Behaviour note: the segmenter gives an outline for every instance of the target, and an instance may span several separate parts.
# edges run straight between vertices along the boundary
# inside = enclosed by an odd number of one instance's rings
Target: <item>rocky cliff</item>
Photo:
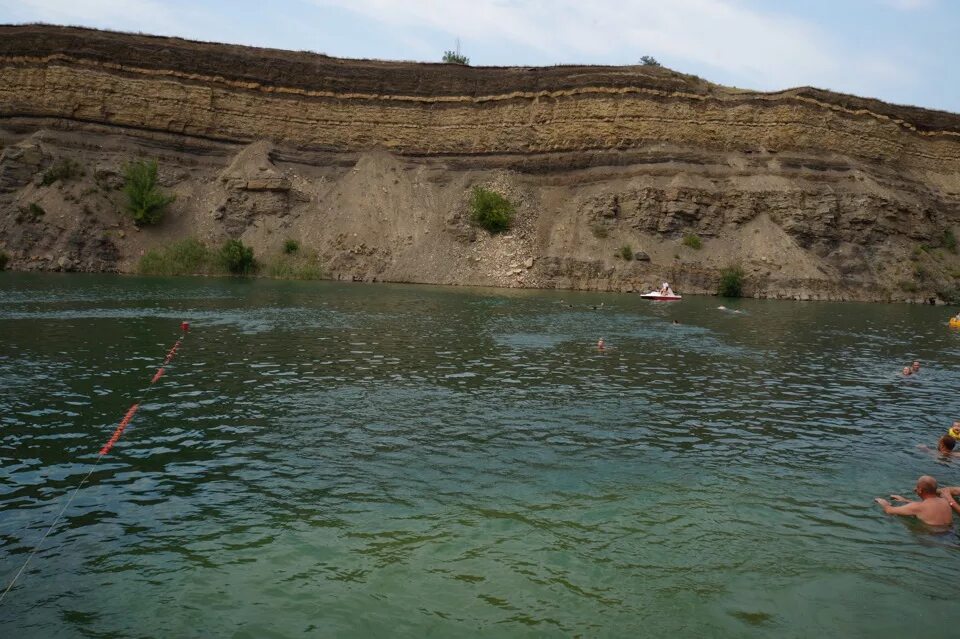
[[[683,292],[713,292],[721,268],[739,264],[746,274],[747,295],[820,299],[927,300],[953,298],[960,280],[955,235],[960,217],[960,116],[805,88],[772,93],[734,90],[658,67],[473,68],[454,65],[342,60],[318,55],[50,26],[0,26],[0,244],[15,269],[132,271],[144,251],[190,235],[212,243],[238,236],[266,260],[292,238],[312,253],[331,278],[452,284],[640,290],[667,278]],[[178,197],[159,226],[137,230],[122,212],[122,166],[139,157],[158,159],[163,186]],[[468,199],[475,184],[498,190],[518,206],[514,229],[494,237],[469,225]],[[50,181],[50,169],[69,161],[74,169],[67,178]],[[629,244],[637,259],[618,255]]]

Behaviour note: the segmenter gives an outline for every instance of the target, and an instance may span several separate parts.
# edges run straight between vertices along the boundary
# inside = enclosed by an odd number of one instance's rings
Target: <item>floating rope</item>
[[[49,535],[55,528],[65,512],[104,456],[107,455],[120,438],[125,430],[132,420],[147,393],[151,390],[164,373],[164,367],[171,362],[190,329],[189,322],[182,322],[180,326],[182,333],[168,352],[163,362],[154,375],[149,384],[142,392],[140,397],[128,410],[110,438],[99,451],[98,457],[93,463],[91,467],[31,552],[9,584],[0,596],[0,604],[17,581]]]

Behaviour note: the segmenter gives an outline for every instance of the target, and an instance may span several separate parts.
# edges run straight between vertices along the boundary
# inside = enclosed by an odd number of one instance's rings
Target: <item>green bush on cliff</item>
[[[25,221],[33,223],[39,221],[46,213],[42,206],[36,202],[32,202],[26,207],[19,207],[18,214],[14,220],[18,223]]]
[[[470,203],[471,209],[471,221],[491,233],[499,233],[509,229],[515,212],[515,206],[500,194],[492,190],[481,187],[474,187]]]
[[[225,242],[221,248],[219,254],[220,260],[225,269],[231,273],[238,275],[248,275],[253,273],[257,269],[257,265],[252,248],[244,245],[242,241],[236,239],[232,239]]]
[[[283,248],[283,252],[288,255],[293,254],[298,252],[300,247],[299,243],[295,240],[291,239],[287,239],[284,243]]]
[[[324,274],[316,254],[310,255],[303,254],[293,255],[286,254],[278,256],[266,265],[264,271],[268,277],[279,279],[317,280],[323,278]]]
[[[158,249],[148,251],[140,260],[138,266],[138,272],[145,275],[159,275],[170,276],[204,274],[217,274],[223,272],[215,253],[203,243],[194,238],[188,238]]]
[[[447,50],[443,53],[442,62],[452,64],[469,65],[469,58],[458,51]]]
[[[48,169],[43,174],[41,178],[41,186],[48,186],[53,184],[58,181],[65,181],[85,175],[82,166],[76,161],[69,158],[62,158],[56,162]]]
[[[742,268],[738,266],[729,266],[721,271],[718,287],[718,295],[725,297],[741,297],[743,290],[743,282],[745,274]]]
[[[945,229],[943,236],[942,244],[946,250],[947,250],[951,253],[956,254],[957,252],[957,239],[952,229]]]
[[[126,165],[124,172],[125,180],[123,190],[127,197],[127,210],[133,219],[137,226],[155,224],[161,220],[164,209],[176,198],[162,193],[157,185],[157,176],[158,166],[155,160],[145,161],[139,160]]]
[[[9,256],[5,251],[0,250],[0,271],[4,271],[9,261]]]
[[[702,241],[700,237],[695,234],[686,234],[682,240],[682,244],[695,250],[698,250],[702,248]]]
[[[622,245],[617,254],[621,258],[626,261],[632,261],[634,256],[633,250],[631,244]]]

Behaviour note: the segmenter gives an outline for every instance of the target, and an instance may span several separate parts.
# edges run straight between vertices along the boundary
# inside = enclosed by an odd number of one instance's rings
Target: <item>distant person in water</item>
[[[956,438],[952,437],[952,436],[948,434],[942,436],[938,441],[938,451],[945,454],[948,454],[952,453],[956,445]]]
[[[909,366],[905,366],[902,370],[902,374],[904,377],[909,376],[911,376],[913,372],[912,368]]]
[[[953,425],[948,429],[947,434],[957,440],[960,440],[960,420],[958,420],[953,423]]]
[[[936,478],[924,475],[918,478],[914,492],[920,497],[920,501],[913,501],[894,494],[890,496],[892,500],[905,503],[905,505],[893,506],[886,499],[880,498],[874,499],[887,514],[915,517],[927,525],[940,527],[952,525],[952,508],[948,500],[938,494]]]
[[[920,364],[919,360],[915,360],[912,364],[911,368],[913,373],[918,373],[920,369]]]
[[[673,325],[678,325],[680,324],[678,320],[674,319],[672,322]]]
[[[956,448],[957,439],[948,434],[945,434],[937,441],[937,450],[934,451],[925,445],[920,445],[918,448],[937,455],[954,457],[955,456],[960,456],[960,452],[954,452],[955,446]]]
[[[603,338],[602,337],[598,340],[597,344],[597,348],[600,352],[605,350],[605,342]]]

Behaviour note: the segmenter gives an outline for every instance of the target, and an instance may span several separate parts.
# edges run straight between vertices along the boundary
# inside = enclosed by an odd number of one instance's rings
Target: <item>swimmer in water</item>
[[[953,423],[953,425],[948,429],[947,434],[957,440],[960,440],[960,420],[958,420]]]
[[[951,454],[956,446],[956,439],[948,434],[941,437],[938,441],[938,452],[945,454]]]
[[[605,342],[603,338],[602,337],[598,340],[597,344],[597,348],[600,352],[605,350]]]
[[[912,375],[913,372],[911,367],[909,366],[905,366],[902,370],[902,375],[905,377]]]
[[[905,503],[905,505],[893,506],[886,499],[876,498],[875,500],[883,509],[886,514],[905,516],[913,516],[929,526],[946,527],[952,525],[952,506],[947,499],[938,494],[936,478],[926,475],[918,478],[914,492],[920,497],[920,501],[913,501],[894,494],[890,495],[892,500]]]
[[[919,360],[915,360],[912,364],[912,372],[914,373],[918,373],[920,369],[920,364]]]
[[[954,452],[956,446],[957,440],[949,434],[945,434],[939,439],[937,445],[937,450],[935,451],[924,445],[917,446],[918,448],[934,455],[941,456],[955,457],[960,456],[960,451]]]

